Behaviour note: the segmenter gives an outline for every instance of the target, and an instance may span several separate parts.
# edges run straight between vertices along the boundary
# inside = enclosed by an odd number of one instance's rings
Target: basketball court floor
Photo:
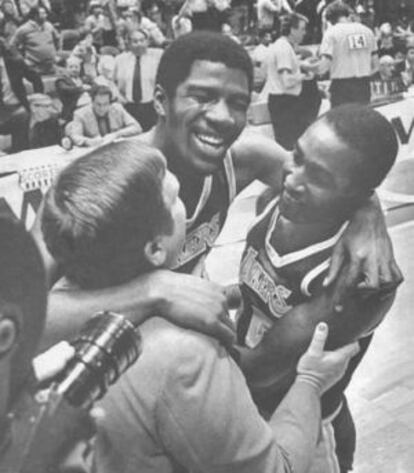
[[[379,194],[386,213],[397,261],[402,269],[405,279],[399,290],[393,307],[385,320],[377,330],[372,344],[367,354],[359,367],[347,392],[357,429],[357,449],[354,467],[354,473],[414,473],[414,250],[414,159],[408,160],[397,162],[386,181],[381,188]],[[207,267],[211,278],[226,285],[237,281],[238,264],[243,247],[246,228],[254,215],[254,207],[255,199],[262,189],[261,184],[255,183],[237,198],[231,210],[228,223],[207,262]]]

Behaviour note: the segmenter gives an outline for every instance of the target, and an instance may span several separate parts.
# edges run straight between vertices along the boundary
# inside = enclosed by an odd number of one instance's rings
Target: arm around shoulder
[[[232,156],[235,168],[237,191],[238,193],[245,187],[253,181],[257,179],[273,188],[277,194],[282,190],[283,170],[285,164],[290,158],[290,153],[271,139],[251,130],[246,130],[231,148]]]

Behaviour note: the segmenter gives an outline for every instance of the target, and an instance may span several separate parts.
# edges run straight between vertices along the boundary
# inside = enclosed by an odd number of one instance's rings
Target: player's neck
[[[295,223],[280,215],[277,220],[272,238],[272,241],[277,251],[281,255],[297,251],[330,238],[338,232],[344,222],[342,221],[319,223]]]

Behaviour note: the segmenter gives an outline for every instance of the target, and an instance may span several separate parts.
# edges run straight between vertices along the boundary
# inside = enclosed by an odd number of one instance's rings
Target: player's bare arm
[[[333,285],[327,288],[320,287],[317,294],[310,300],[294,307],[282,317],[274,320],[273,325],[265,335],[259,345],[255,349],[242,350],[242,369],[250,383],[261,385],[273,384],[279,382],[289,384],[295,372],[295,366],[299,357],[304,351],[309,343],[316,325],[320,322],[326,322],[329,327],[329,338],[327,344],[328,349],[334,349],[355,341],[371,333],[384,318],[390,309],[395,299],[396,289],[391,289],[369,295],[361,289],[345,289],[348,268],[344,268]],[[346,293],[342,306],[337,304],[337,292]]]

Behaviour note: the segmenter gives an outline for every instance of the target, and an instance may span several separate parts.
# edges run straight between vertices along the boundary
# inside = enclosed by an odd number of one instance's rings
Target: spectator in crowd
[[[54,145],[59,144],[62,136],[61,128],[58,119],[59,111],[48,94],[31,94],[28,98],[30,105],[30,112],[24,124],[26,140],[25,147],[29,149],[41,148]]]
[[[72,52],[72,55],[79,58],[81,61],[81,76],[84,81],[91,84],[97,76],[97,72],[98,56],[96,49],[93,44],[93,35],[88,30],[81,40],[74,48]]]
[[[53,25],[47,21],[47,10],[43,7],[33,7],[27,16],[28,20],[21,26],[17,30],[14,36],[11,40],[11,45],[17,47],[23,54],[26,64],[40,74],[53,74],[55,70],[57,51],[59,43],[59,35]]]
[[[266,78],[266,70],[267,60],[269,53],[270,49],[270,45],[272,41],[272,37],[270,32],[263,29],[258,32],[259,39],[260,43],[256,46],[251,55],[254,67],[255,79],[255,90],[259,91],[262,89],[264,82]]]
[[[397,72],[395,68],[395,61],[393,57],[386,55],[379,57],[379,69],[371,78],[371,102],[386,100],[395,97],[405,91],[406,87],[404,83],[400,72]]]
[[[412,85],[414,82],[414,37],[409,37],[411,38],[407,38],[406,47],[406,57],[404,62],[401,66],[401,74],[404,82],[407,87]]]
[[[55,86],[57,94],[63,105],[62,114],[62,119],[66,122],[71,120],[75,109],[90,103],[90,98],[88,92],[90,89],[90,85],[84,84],[80,76],[81,72],[81,62],[79,58],[71,56],[66,61],[66,70],[62,72],[55,82]]]
[[[177,6],[177,14],[172,17],[171,22],[171,28],[174,40],[178,37],[191,32],[192,30],[191,12],[188,1],[184,1],[183,5]]]
[[[333,25],[325,32],[320,49],[321,60],[319,72],[324,73],[329,71],[331,80],[330,93],[330,99],[332,107],[345,103],[355,102],[367,105],[370,101],[370,79],[372,75],[378,68],[378,50],[373,32],[363,24],[352,22],[350,18],[351,10],[349,6],[340,0],[336,0],[326,8],[326,19]]]
[[[142,0],[141,5],[142,16],[141,27],[145,28],[145,22],[149,21],[155,24],[162,33],[164,33],[166,28],[163,19],[163,5],[160,1],[156,0]]]
[[[155,84],[155,80],[156,72],[162,51],[155,49],[148,50],[148,35],[146,31],[140,29],[130,32],[128,40],[129,47],[129,51],[122,53],[116,57],[115,68],[115,81],[121,93],[126,99],[125,109],[137,120],[145,132],[155,124],[156,118],[152,100]]]
[[[118,103],[112,103],[112,95],[111,90],[107,87],[102,85],[98,85],[93,87],[91,91],[92,103],[74,112],[74,116],[73,121],[66,126],[66,133],[72,140],[75,145],[80,146],[95,146],[119,138],[131,136],[139,134],[142,130],[138,122]]]
[[[292,10],[288,1],[286,0],[258,0],[257,5],[257,9],[258,29],[267,31],[272,32],[279,30],[279,15],[283,13],[284,10],[287,13],[292,13]]]
[[[240,40],[233,32],[231,25],[228,23],[223,23],[222,25],[222,29],[221,31],[223,35],[227,36],[236,42],[240,44]]]
[[[295,143],[304,130],[301,120],[303,103],[300,97],[304,76],[302,69],[311,70],[314,66],[308,61],[300,61],[295,50],[301,43],[306,33],[307,19],[300,15],[294,13],[283,18],[281,36],[272,46],[271,45],[267,61],[266,81],[260,96],[268,101],[268,106],[274,131],[274,135],[277,142],[287,149],[292,149]]]
[[[21,23],[17,10],[14,5],[13,0],[4,0],[0,7],[0,36],[6,40],[6,43],[9,43],[11,39],[14,35]]]
[[[192,331],[182,329],[160,318],[154,318],[142,326],[145,349],[139,361],[129,369],[107,395],[101,406],[105,413],[98,425],[94,466],[96,471],[128,473],[139,471],[163,473],[175,470],[243,472],[306,473],[313,455],[320,427],[320,395],[341,376],[349,359],[357,352],[355,345],[348,346],[335,353],[324,353],[327,326],[318,327],[309,352],[298,363],[298,376],[284,402],[267,423],[260,415],[252,400],[244,378],[236,363],[218,342]],[[52,254],[60,263],[69,284],[83,290],[102,289],[126,282],[143,272],[158,268],[173,266],[181,250],[185,234],[186,210],[178,195],[179,185],[174,175],[167,171],[165,159],[158,150],[130,141],[110,144],[78,160],[64,169],[46,197],[43,221],[46,242]]]
[[[23,79],[28,80],[32,85],[35,92],[39,93],[43,92],[43,84],[39,75],[26,65],[22,57],[12,48],[5,45],[4,41],[0,41],[0,134],[11,135],[12,139],[11,151],[16,152],[26,148],[26,142],[24,128],[22,124],[26,122],[29,110],[29,102],[27,98],[27,94]]]
[[[124,103],[125,99],[120,92],[114,80],[115,62],[115,58],[110,55],[101,55],[98,65],[98,75],[93,82],[97,85],[103,85],[107,87],[111,90],[112,100],[120,103]]]
[[[139,28],[146,31],[149,37],[149,46],[160,47],[166,44],[167,40],[163,32],[162,27],[161,15],[160,8],[160,4],[152,0],[142,1],[141,8],[141,18]]]
[[[85,28],[92,33],[93,39],[93,45],[99,53],[101,46],[108,45],[117,46],[116,35],[116,20],[110,4],[108,0],[104,3],[99,0],[92,0],[89,5],[90,14],[85,21]]]
[[[33,8],[42,7],[46,9],[49,13],[51,10],[51,5],[50,0],[15,0],[16,5],[19,10],[20,15],[24,18],[28,15],[30,14],[30,10]]]
[[[85,27],[87,31],[91,33],[93,37],[93,45],[98,52],[103,45],[103,32],[105,28],[108,28],[108,21],[103,12],[103,8],[99,0],[92,0],[89,5],[89,15],[85,21]]]
[[[394,56],[396,47],[395,45],[392,27],[390,23],[383,23],[379,28],[378,49],[378,53],[379,57],[386,55]]]
[[[221,32],[222,24],[228,21],[228,12],[230,5],[230,0],[188,0],[188,11],[191,15],[193,30],[206,30],[218,32]]]

